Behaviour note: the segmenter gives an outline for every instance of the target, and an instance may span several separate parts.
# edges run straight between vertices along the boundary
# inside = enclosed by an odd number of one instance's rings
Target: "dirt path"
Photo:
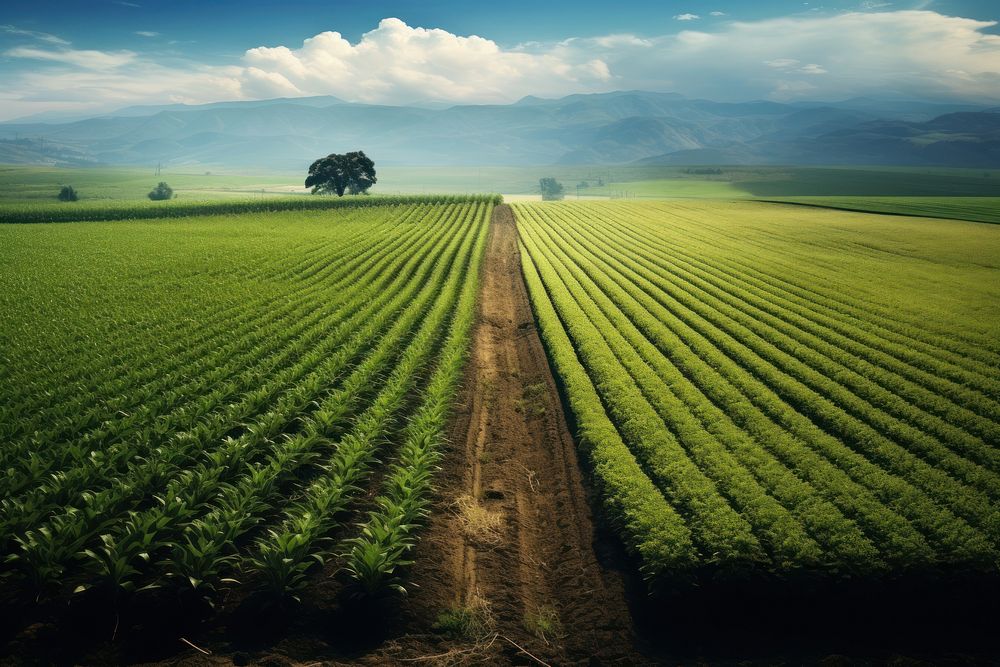
[[[545,661],[560,664],[587,662],[594,656],[605,662],[634,660],[631,623],[620,578],[599,565],[595,551],[595,531],[575,447],[534,321],[521,271],[516,222],[508,205],[495,209],[485,258],[479,317],[459,408],[451,435],[452,448],[444,463],[441,506],[435,511],[414,578],[434,580],[434,603],[447,607],[486,608],[502,638],[491,647],[498,661],[531,662],[506,639],[511,640]]]

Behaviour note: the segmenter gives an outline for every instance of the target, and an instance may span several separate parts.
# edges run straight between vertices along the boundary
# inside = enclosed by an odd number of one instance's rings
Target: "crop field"
[[[120,167],[91,167],[75,168],[17,165],[0,165],[0,202],[22,204],[52,201],[62,184],[71,184],[78,190],[82,201],[98,201],[110,207],[124,200],[146,201],[148,192],[161,180],[169,182],[181,199],[210,199],[259,193],[263,189],[272,191],[280,187],[302,186],[300,175],[263,173],[256,175],[204,172],[197,173],[189,172],[166,171],[159,174],[152,168]]]
[[[797,197],[774,200],[804,205],[845,210],[950,219],[996,223],[1000,223],[1000,197]]]
[[[175,218],[195,216],[254,213],[264,214],[294,211],[326,210],[342,208],[358,208],[403,205],[416,202],[441,204],[465,201],[470,197],[463,195],[379,195],[349,200],[322,197],[290,196],[196,200],[176,199],[163,201],[121,200],[108,201],[92,200],[68,204],[50,201],[35,201],[24,203],[0,202],[0,223],[15,223],[22,224]]]
[[[1000,553],[1000,229],[991,225],[924,219],[895,218],[752,202],[675,202],[516,204],[525,277],[542,336],[565,393],[606,512],[653,585],[707,573],[773,572],[873,576],[891,572],[992,571]]]
[[[99,592],[113,596],[153,586],[212,602],[223,583],[287,600],[308,586],[321,562],[338,562],[349,586],[371,594],[393,589],[416,541],[416,528],[424,519],[442,434],[464,365],[478,288],[478,277],[493,197],[468,197],[321,211],[298,211],[134,221],[0,226],[0,469],[0,549],[5,555],[0,591],[51,600]]]
[[[989,198],[880,198],[902,216],[733,198],[502,203],[495,195],[372,195],[340,198],[298,196],[155,202],[127,198],[73,202],[17,199],[0,202],[0,324],[0,597],[4,651],[81,664],[154,662],[203,648],[218,656],[396,664],[402,661],[569,664],[592,658],[629,664],[675,655],[702,656],[706,642],[766,656],[789,655],[786,626],[819,642],[817,652],[839,651],[838,638],[863,626],[903,647],[941,619],[916,624],[924,602],[956,620],[940,634],[941,646],[961,646],[990,622],[976,594],[996,591],[1000,541],[1000,225],[914,215],[988,212]],[[856,617],[856,597],[887,599]],[[968,605],[964,615],[948,611],[950,598]]]

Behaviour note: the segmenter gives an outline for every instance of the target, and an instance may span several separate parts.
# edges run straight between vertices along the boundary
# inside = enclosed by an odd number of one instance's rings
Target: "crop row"
[[[810,305],[762,289],[742,264],[754,265],[753,251],[713,253],[711,229],[685,226],[683,236],[670,225],[662,204],[631,204],[627,207],[565,205],[517,205],[526,279],[549,353],[562,379],[608,510],[651,576],[708,568],[875,572],[885,568],[988,567],[996,561],[1000,510],[997,505],[997,402],[977,391],[936,394],[941,385],[903,355],[892,355],[893,341],[870,344],[870,337],[816,324]],[[804,253],[792,234],[776,226],[767,230],[769,244]],[[662,529],[653,533],[635,530],[642,506],[659,515]],[[609,461],[617,462],[617,475],[605,480]]]
[[[80,337],[78,327],[102,322],[100,299],[79,305],[86,317],[49,328],[45,342],[53,349],[77,347],[77,364],[89,363],[78,347],[123,351],[117,372],[79,387],[86,399],[57,402],[25,429],[11,412],[4,412],[4,431],[16,436],[2,456],[9,473],[0,512],[0,541],[6,554],[3,585],[38,596],[97,590],[114,594],[166,586],[212,600],[220,585],[235,586],[235,577],[280,595],[295,595],[314,563],[348,554],[354,544],[344,528],[368,482],[377,455],[398,432],[401,442],[382,495],[399,498],[412,474],[421,499],[429,492],[432,461],[466,348],[491,199],[432,205],[377,207],[343,221],[344,213],[311,214],[310,220],[263,218],[273,237],[248,243],[258,217],[155,223],[157,234],[175,234],[175,256],[150,259],[144,251],[157,235],[140,223],[125,229],[89,227],[91,238],[125,251],[112,263],[91,264],[101,253],[76,255],[95,280],[84,289],[99,295],[126,278],[126,289],[143,294],[123,310],[125,327],[108,338]],[[148,320],[151,340],[164,330],[193,342],[162,350],[143,335],[129,336],[128,315],[141,309],[174,308],[159,296],[157,282],[198,283],[202,292],[185,304],[194,314],[189,327]],[[65,237],[21,266],[50,267],[49,285],[66,290],[80,267],[52,266],[46,252],[58,252],[81,228],[59,227]],[[85,376],[73,363],[36,379],[42,395],[58,393],[60,376]],[[205,280],[205,244],[237,267]],[[413,545],[412,520],[389,523],[380,535]],[[218,299],[228,288],[246,281],[263,292],[245,300]],[[11,298],[33,299],[30,283],[20,281]],[[3,333],[29,352],[31,347],[14,326]],[[34,405],[32,396],[18,396],[10,385],[11,404]],[[46,366],[23,363],[18,373],[45,372]],[[227,243],[234,230],[244,233],[241,244]],[[205,228],[199,238],[187,236],[196,224]]]

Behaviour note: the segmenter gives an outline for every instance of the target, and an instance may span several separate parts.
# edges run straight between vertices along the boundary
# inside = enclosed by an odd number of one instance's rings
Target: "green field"
[[[497,166],[433,167],[378,165],[378,182],[372,194],[482,193],[537,194],[539,178],[553,176],[565,185],[567,198],[689,198],[877,197],[1000,197],[1000,171],[963,169],[775,167],[720,166],[714,167],[593,166]],[[0,207],[55,199],[61,185],[72,184],[80,193],[81,201],[140,200],[161,180],[170,183],[180,200],[286,196],[303,193],[304,165],[302,173],[204,173],[178,167],[166,169],[158,177],[153,168],[72,168],[0,166]]]
[[[970,223],[887,217],[757,203],[675,202],[516,204],[526,279],[542,334],[578,426],[606,511],[649,579],[659,584],[703,572],[850,573],[864,575],[959,569],[992,571],[1000,550],[1000,227]]]
[[[201,200],[177,199],[158,201],[126,199],[118,200],[90,200],[68,203],[42,200],[0,205],[0,223],[34,224],[41,223],[158,219],[217,215],[264,214],[291,211],[307,211],[379,207],[412,204],[442,204],[474,200],[500,202],[498,195],[410,195],[374,195],[338,197],[316,196],[298,196],[234,197]]]
[[[704,198],[759,198],[813,196],[909,196],[913,197],[938,196],[1000,197],[1000,171],[970,169],[845,167],[841,168],[766,166],[671,167],[618,165],[614,166],[581,166],[551,165],[547,166],[468,167],[458,168],[389,166],[380,169],[378,191],[390,193],[437,192],[499,192],[507,194],[530,194],[538,192],[538,179],[548,176],[554,177],[566,187],[566,197],[663,198],[691,197]]]
[[[773,200],[808,206],[867,212],[973,221],[995,223],[1000,223],[1000,197],[796,197]]]
[[[391,588],[414,542],[409,527],[424,514],[440,439],[471,327],[477,271],[494,196],[390,194],[340,198],[281,195],[279,177],[169,175],[181,196],[163,203],[144,199],[151,178],[130,170],[0,170],[0,221],[19,224],[0,225],[1,466],[0,544],[8,554],[6,586],[61,597],[77,586],[132,590],[150,584],[211,595],[237,571],[280,598],[296,594],[316,559],[339,559],[358,585],[371,590]],[[674,582],[707,570],[870,574],[990,567],[1000,553],[1000,227],[924,216],[994,221],[998,198],[889,196],[788,197],[791,204],[753,201],[748,183],[808,183],[820,171],[734,168],[719,174],[660,168],[623,168],[600,176],[583,168],[561,168],[563,177],[609,179],[590,194],[628,185],[624,200],[516,204],[525,272],[535,312],[608,514],[653,583]],[[496,189],[528,188],[535,172],[523,169],[413,171],[385,169],[385,187],[423,177],[460,187],[492,175]],[[69,176],[86,197],[78,203],[54,202],[50,185]],[[924,177],[914,170],[868,170],[868,177],[902,185]],[[989,173],[924,173],[970,187],[992,181]],[[370,529],[349,543],[338,528],[360,520]],[[854,188],[863,170],[844,170],[841,187]],[[374,508],[357,501],[388,488]],[[269,181],[264,197],[247,194]]]
[[[209,600],[237,572],[278,601],[296,595],[309,581],[307,575],[320,561],[337,559],[359,589],[375,594],[392,586],[414,543],[414,526],[422,520],[442,435],[467,351],[492,198],[469,198],[463,201],[311,211],[78,224],[0,226],[0,438],[5,442],[0,454],[0,547],[5,555],[2,592],[58,599],[92,588],[116,595],[151,585]],[[349,537],[341,528],[361,524]]]
[[[203,200],[236,196],[261,196],[261,190],[272,196],[279,189],[289,189],[293,186],[301,186],[303,178],[292,174],[226,174],[166,169],[158,176],[154,168],[122,167],[67,168],[0,165],[0,206],[54,201],[62,185],[72,185],[79,193],[82,202],[96,200],[106,205],[113,200],[146,200],[148,192],[160,181],[166,181],[173,187],[178,198]]]

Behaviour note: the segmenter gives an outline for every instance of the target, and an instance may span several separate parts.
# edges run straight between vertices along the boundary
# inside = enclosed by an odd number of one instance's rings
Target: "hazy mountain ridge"
[[[623,92],[570,96],[558,99],[525,98],[511,105],[474,105],[433,108],[354,104],[330,97],[216,103],[192,107],[177,105],[125,108],[114,114],[63,123],[0,123],[0,162],[68,164],[145,164],[222,166],[298,170],[323,153],[362,149],[382,164],[468,165],[479,164],[696,164],[700,163],[765,164],[860,164],[962,166],[1000,166],[1000,113],[973,106],[861,99],[835,103],[787,104],[765,101],[725,103],[685,98],[675,93]]]

